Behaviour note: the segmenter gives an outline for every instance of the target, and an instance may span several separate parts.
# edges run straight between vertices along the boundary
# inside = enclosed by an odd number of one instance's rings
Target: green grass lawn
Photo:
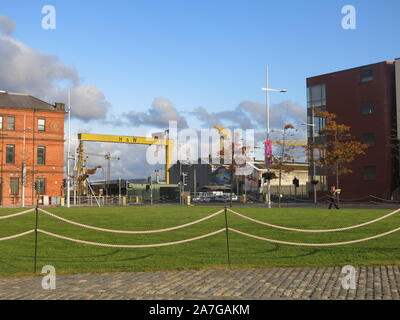
[[[57,239],[38,233],[38,271],[43,266],[49,264],[55,266],[58,273],[138,271],[227,267],[226,234],[222,233],[212,237],[189,243],[166,247],[133,249],[96,247]],[[229,232],[230,252],[232,267],[281,267],[326,266],[396,264],[400,263],[400,232],[382,238],[357,244],[337,247],[297,247],[274,244],[249,238]],[[159,229],[183,224],[204,217],[221,209],[223,207],[155,207],[67,208],[49,208],[48,211],[69,219],[86,224],[110,229],[139,230]],[[368,221],[390,212],[390,210],[345,210],[297,209],[234,208],[239,212],[257,219],[284,226],[309,229],[326,229],[344,227]],[[225,223],[223,214],[193,226],[168,232],[142,235],[130,235],[109,233],[85,229],[65,223],[40,213],[39,218],[39,228],[68,237],[90,241],[117,244],[149,244],[167,242],[191,238],[223,228]],[[312,234],[278,230],[263,226],[240,218],[232,214],[228,214],[229,226],[242,231],[269,238],[297,242],[319,243],[324,242],[336,242],[362,238],[388,231],[400,226],[400,214],[358,229],[335,233]],[[0,242],[0,276],[19,275],[33,273],[34,233],[21,238]],[[0,237],[8,236],[34,228],[36,214],[33,212],[10,219],[0,220]],[[21,211],[21,209],[0,209],[0,216]]]

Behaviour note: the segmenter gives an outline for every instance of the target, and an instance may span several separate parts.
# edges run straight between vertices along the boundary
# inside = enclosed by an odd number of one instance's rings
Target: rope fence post
[[[34,274],[36,274],[37,268],[37,256],[38,238],[38,203],[35,208],[35,233],[34,258]]]
[[[224,209],[225,221],[225,227],[226,239],[227,253],[228,265],[231,266],[230,254],[229,239],[229,232],[227,216],[227,207],[226,204]]]

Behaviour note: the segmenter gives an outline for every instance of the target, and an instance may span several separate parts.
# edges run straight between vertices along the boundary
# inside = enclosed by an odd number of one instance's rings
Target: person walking
[[[329,205],[328,209],[332,209],[332,206],[335,206],[336,209],[340,209],[337,202],[337,196],[340,192],[340,189],[336,189],[336,187],[334,186],[332,186],[328,195],[328,201]]]

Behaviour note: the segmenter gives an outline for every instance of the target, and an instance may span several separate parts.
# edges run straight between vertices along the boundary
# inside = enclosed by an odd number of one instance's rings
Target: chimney
[[[57,103],[56,101],[55,106],[56,111],[65,111],[65,103]]]

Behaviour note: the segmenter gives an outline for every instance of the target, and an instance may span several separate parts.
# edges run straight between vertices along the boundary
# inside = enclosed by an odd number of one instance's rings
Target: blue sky
[[[264,93],[260,90],[265,84],[265,66],[269,65],[271,87],[288,89],[288,94],[271,94],[271,104],[287,101],[305,107],[306,103],[305,79],[310,76],[400,57],[400,44],[398,33],[400,29],[400,2],[396,0],[345,0],[270,1],[240,0],[196,1],[187,0],[105,1],[95,0],[75,1],[42,1],[16,0],[1,3],[0,15],[6,16],[15,21],[16,27],[12,37],[40,53],[57,56],[61,64],[78,70],[82,83],[96,86],[110,104],[107,117],[120,117],[127,112],[147,112],[155,98],[162,97],[168,99],[191,126],[200,128],[202,122],[190,113],[201,105],[210,113],[234,110],[243,100],[262,104],[265,100]],[[87,122],[75,120],[72,127],[76,130],[83,128],[97,132],[127,134],[144,134],[146,127],[124,127],[101,123],[98,119]],[[41,25],[41,7],[48,4],[55,5],[57,16],[57,30],[42,30]],[[345,30],[341,27],[342,7],[349,4],[355,6],[357,13],[357,30]]]
[[[400,42],[395,40],[400,29],[400,20],[397,15],[400,9],[400,2],[395,0],[371,1],[304,1],[166,1],[16,1],[2,4],[1,13],[17,21],[14,37],[40,52],[57,55],[64,64],[77,68],[86,83],[94,83],[112,104],[115,112],[131,109],[147,109],[154,97],[162,96],[171,100],[178,109],[185,113],[200,105],[212,111],[233,108],[244,100],[264,101],[263,93],[259,90],[264,84],[265,65],[269,64],[271,86],[289,89],[285,98],[271,94],[272,103],[287,99],[305,105],[305,77],[384,60],[391,60],[400,55]],[[57,29],[49,31],[41,28],[41,7],[46,4],[55,5],[57,12]],[[341,7],[347,4],[353,4],[357,10],[357,30],[343,30],[341,26]]]

